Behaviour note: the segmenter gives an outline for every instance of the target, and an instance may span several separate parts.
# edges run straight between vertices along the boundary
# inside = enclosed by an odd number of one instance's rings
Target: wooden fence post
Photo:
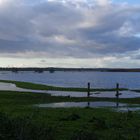
[[[87,106],[89,109],[90,105],[90,102],[87,102]]]
[[[87,93],[87,97],[90,97],[90,83],[88,81],[88,86]]]
[[[119,105],[119,101],[118,101],[120,93],[119,95],[119,83],[117,83],[116,86],[116,96],[117,100],[116,104],[117,108]]]

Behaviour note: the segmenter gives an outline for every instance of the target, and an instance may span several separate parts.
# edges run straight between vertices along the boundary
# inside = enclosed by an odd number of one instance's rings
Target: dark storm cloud
[[[140,21],[140,6],[126,5],[116,4],[118,5],[108,3],[104,1],[103,5],[97,5],[93,0],[93,6],[89,6],[86,2],[81,4],[80,0],[74,4],[67,0],[66,2],[47,1],[43,0],[38,1],[16,0],[7,0],[6,2],[0,5],[0,53],[11,53],[15,54],[15,57],[17,52],[23,53],[30,51],[34,52],[40,56],[40,52],[46,53],[46,57],[57,57],[90,58],[94,57],[98,55],[100,56],[118,54],[139,50],[140,38],[134,35],[140,33],[140,29],[139,25]],[[96,2],[102,4],[101,1],[96,0]]]

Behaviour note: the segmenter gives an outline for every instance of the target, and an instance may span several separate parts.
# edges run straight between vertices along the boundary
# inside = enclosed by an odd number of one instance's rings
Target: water
[[[117,103],[115,102],[111,102],[101,101],[99,102],[65,102],[55,103],[41,104],[36,105],[36,106],[41,107],[45,107],[49,108],[47,107],[56,108],[63,108],[78,107],[83,107],[81,108],[86,107],[96,107],[94,108],[103,107],[117,107]],[[119,107],[125,107],[129,105],[124,103],[119,103]]]
[[[116,102],[98,101],[95,102],[64,102],[56,103],[40,104],[34,105],[34,106],[42,108],[67,108],[78,107],[83,108],[87,107],[96,108],[109,108],[113,109],[118,112],[122,112],[135,111],[140,111],[140,106],[139,108],[137,104],[133,104],[132,106],[132,104],[120,103],[117,104]]]
[[[14,91],[25,92],[29,92],[42,93],[46,93],[46,91],[42,90],[37,90],[25,89],[17,87],[16,86],[15,84],[9,83],[4,83],[0,82],[0,90],[5,91]]]
[[[87,93],[85,92],[73,92],[59,91],[55,91],[39,90],[24,89],[22,88],[16,87],[16,85],[11,83],[4,83],[0,82],[0,90],[9,91],[17,91],[28,92],[43,93],[48,93],[52,95],[53,96],[63,96],[78,97],[87,97]],[[113,92],[107,91],[109,92],[91,92],[90,98],[91,97],[106,98],[116,98],[115,94],[117,93],[115,92],[111,91]],[[140,99],[140,93],[129,91],[121,91],[121,96],[120,94],[119,98],[137,98],[139,97]]]
[[[31,71],[29,72],[20,72],[16,73],[10,72],[5,72],[1,71],[0,74],[0,79],[5,80],[13,80],[31,82],[43,84],[58,86],[71,87],[87,87],[87,83],[89,82],[91,83],[91,87],[96,88],[114,88],[117,82],[120,83],[120,86],[125,88],[136,89],[140,89],[140,73],[138,72],[59,72],[57,71],[53,73],[47,72],[48,71],[41,73],[36,73]]]
[[[116,111],[121,112],[136,111],[140,111],[140,107],[120,107],[119,109],[118,107]]]
[[[15,86],[17,85],[10,83],[4,83],[0,82],[0,90],[9,91],[17,91],[28,92],[43,93],[48,93],[52,95],[53,96],[63,96],[78,97],[87,97],[87,93],[85,92],[74,92],[58,91],[54,91],[38,90],[25,89],[21,88]],[[112,92],[108,91],[109,92],[91,92],[90,98],[91,97],[106,98],[116,98],[115,93],[116,95],[116,92]],[[129,91],[121,91],[121,96],[120,94],[119,98],[137,98],[139,97],[140,99],[140,93]]]
[[[47,93],[51,94],[53,96],[63,96],[78,97],[87,97],[87,93],[85,92],[73,92],[59,91],[47,91]],[[105,98],[116,98],[116,92],[114,91],[108,91],[104,92],[91,92],[91,93],[90,97]],[[121,91],[121,95],[119,95],[119,98],[140,98],[140,93],[135,92],[131,91]]]

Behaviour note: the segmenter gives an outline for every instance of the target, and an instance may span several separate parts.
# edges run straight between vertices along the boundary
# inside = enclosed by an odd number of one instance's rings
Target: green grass
[[[139,124],[140,124],[139,114],[133,113],[127,112],[129,113],[119,113],[111,112],[107,110],[99,109],[85,109],[73,108],[71,109],[43,109],[39,110],[37,109],[33,111],[34,110],[29,110],[23,113],[21,113],[16,116],[9,117],[9,114],[4,115],[4,119],[2,118],[0,114],[0,119],[2,119],[2,123],[0,129],[4,130],[0,132],[2,137],[9,138],[6,140],[16,140],[19,135],[21,139],[30,140],[34,139],[35,137],[35,140],[43,140],[43,139],[39,137],[38,133],[42,133],[45,140],[49,136],[49,140],[53,139],[56,140],[92,140],[118,140],[122,139],[127,140],[139,140],[140,128]],[[44,133],[44,129],[45,127],[45,131]],[[18,132],[20,132],[20,136],[19,134]],[[43,134],[47,132],[47,134]]]
[[[45,103],[57,102],[72,101],[111,101],[115,101],[115,99],[111,99],[103,98],[105,99],[93,98],[79,98],[57,97],[53,97],[47,94],[40,94],[20,92],[6,91],[0,91],[0,112],[7,115],[5,121],[9,120],[12,124],[9,126],[7,131],[3,128],[6,132],[3,132],[2,135],[10,133],[12,136],[11,128],[12,130],[14,126],[15,131],[17,131],[15,126],[19,126],[18,131],[24,130],[24,135],[27,135],[27,140],[31,133],[31,139],[33,138],[31,131],[35,126],[34,134],[39,129],[41,133],[45,132],[43,128],[51,130],[52,131],[46,134],[50,136],[53,134],[53,139],[58,140],[75,140],[85,138],[82,140],[91,139],[95,139],[104,140],[112,139],[112,140],[121,138],[126,139],[132,139],[137,140],[139,134],[140,114],[130,112],[126,113],[119,113],[108,110],[110,109],[76,108],[71,108],[67,109],[63,108],[54,109],[50,108],[40,108],[33,106],[34,104]],[[140,103],[140,99],[139,98],[135,99],[120,99],[120,102],[133,103]],[[29,124],[29,128],[26,133],[26,125]],[[12,122],[18,122],[14,125]],[[39,124],[39,128],[38,128],[36,124]],[[16,121],[18,120],[24,120],[22,121]],[[138,134],[135,134],[135,130],[136,132]],[[29,118],[28,120],[27,122],[27,118]],[[35,137],[39,137],[38,135]],[[15,140],[15,135],[14,138]]]
[[[116,99],[104,98],[80,98],[58,97],[53,97],[48,94],[36,93],[19,92],[9,91],[0,91],[0,140],[33,140],[31,139],[39,140],[138,140],[140,137],[140,114],[136,112],[125,112],[127,113],[116,112],[106,108],[45,108],[40,108],[33,105],[35,104],[47,103],[60,102],[79,102],[84,101],[82,102],[89,101],[116,101]],[[140,104],[140,98],[133,99],[119,99],[119,102],[136,104]],[[36,84],[19,82],[15,82],[15,84],[25,85],[25,87],[30,85],[36,88],[40,88],[36,86]],[[44,85],[41,87],[44,88]]]
[[[14,81],[6,80],[0,80],[0,82],[8,83],[12,83],[16,85],[18,87],[27,89],[40,90],[46,90],[61,91],[72,91],[83,92],[87,92],[87,88],[81,88],[67,87],[59,87],[46,85],[38,84],[27,82]],[[91,88],[90,92],[91,91],[116,91],[116,88],[104,89],[103,88],[97,89],[96,88],[94,89]],[[125,88],[121,88],[119,89],[120,91],[125,90],[129,90]]]

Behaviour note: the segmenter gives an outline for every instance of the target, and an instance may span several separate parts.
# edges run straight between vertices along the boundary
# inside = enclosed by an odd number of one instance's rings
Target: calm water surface
[[[11,83],[4,83],[0,82],[0,90],[5,91],[15,91],[24,92],[28,92],[41,93],[45,93],[48,91],[41,90],[37,90],[27,89],[16,87],[16,85]]]
[[[96,108],[109,108],[113,109],[118,112],[122,112],[135,111],[140,111],[140,109],[139,105],[135,104],[134,104],[118,103],[118,104],[115,102],[99,101],[95,101],[97,102],[64,102],[56,103],[40,104],[34,105],[34,106],[42,108],[65,108],[78,107],[83,108],[87,107]]]
[[[97,101],[95,102],[65,102],[55,103],[41,104],[36,105],[36,106],[40,107],[44,107],[59,108],[63,108],[78,107],[117,107],[116,102],[112,102],[102,101]],[[129,105],[124,103],[119,103],[119,107],[125,107]]]
[[[87,97],[87,92],[75,92],[59,91],[47,91],[47,93],[51,94],[53,96],[63,96],[78,97]],[[91,93],[90,97],[103,98],[116,98],[116,92],[114,91],[108,91],[104,92],[91,92]],[[119,98],[140,98],[140,94],[139,92],[127,91],[121,91],[120,93],[122,94],[120,96],[119,94]]]
[[[133,89],[140,89],[140,73],[138,72],[56,72],[52,73],[48,72],[39,73],[31,72],[20,72],[16,73],[10,72],[5,72],[1,71],[0,74],[0,79],[7,80],[14,80],[31,82],[43,84],[58,86],[73,87],[87,87],[87,83],[89,82],[91,83],[91,87],[96,88],[114,88],[116,83],[120,83],[120,86],[123,87]]]

